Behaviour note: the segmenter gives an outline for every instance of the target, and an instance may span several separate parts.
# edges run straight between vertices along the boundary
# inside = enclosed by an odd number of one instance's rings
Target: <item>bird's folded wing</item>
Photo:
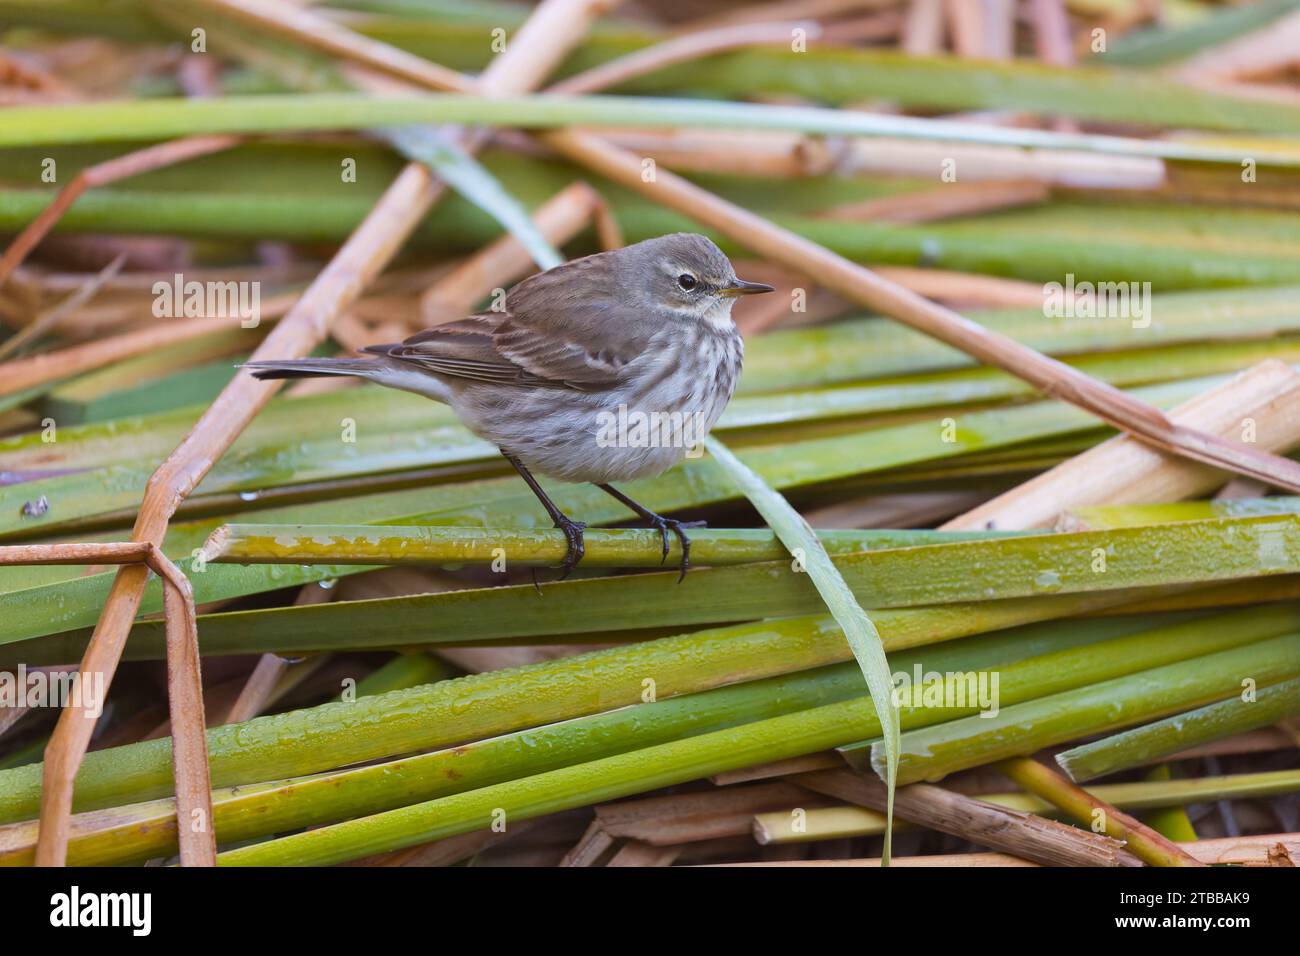
[[[366,347],[363,351],[383,355],[437,374],[470,380],[504,384],[548,384],[533,379],[526,369],[503,356],[493,345],[493,332],[501,317],[495,323],[480,315],[471,317],[423,331],[399,343]]]
[[[622,348],[615,348],[613,343],[583,343],[572,341],[570,335],[548,333],[539,323],[524,324],[509,313],[483,313],[423,331],[398,344],[369,347],[364,350],[418,366],[436,374],[476,381],[532,387],[558,387],[582,390],[599,390],[616,385],[623,367],[636,358],[635,343],[622,343]]]

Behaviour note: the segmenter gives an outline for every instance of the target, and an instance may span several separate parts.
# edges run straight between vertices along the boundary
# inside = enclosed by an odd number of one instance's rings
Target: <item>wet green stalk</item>
[[[1168,839],[1180,842],[1195,841],[1198,837],[1185,805],[1177,804],[1172,806],[1160,807],[1149,810],[1143,817],[1145,822]],[[1143,781],[1156,782],[1168,782],[1173,780],[1171,766],[1166,763],[1152,767],[1146,775]],[[1213,799],[1223,799],[1217,796]]]
[[[1043,748],[1088,735],[1102,733],[1221,700],[1238,692],[1246,678],[1263,685],[1291,679],[1300,674],[1300,633],[1292,633],[1242,647],[1168,665],[1002,709],[994,718],[964,718],[902,735],[899,782],[940,779],[950,773],[1013,756],[1029,754]],[[869,764],[880,773],[884,768],[884,750],[873,743]]]
[[[303,525],[228,524],[216,529],[203,548],[202,559],[210,563],[239,563],[414,565],[511,564],[529,566],[555,566],[565,557],[566,537],[557,530],[427,526]],[[680,544],[674,535],[667,535],[667,554],[659,531],[638,529],[610,530],[589,529],[585,534],[584,567],[645,567],[676,566],[681,560]],[[786,559],[787,552],[773,532],[765,529],[692,529],[689,534],[692,566],[727,565]],[[872,548],[940,543],[945,532],[848,530],[817,532],[829,553],[848,554]],[[951,540],[970,540],[1004,535],[979,533]]]
[[[495,821],[508,823],[652,790],[767,761],[787,758],[820,750],[879,728],[868,700],[856,699],[638,750],[461,793],[219,854],[219,865],[328,865],[491,827]]]
[[[34,107],[12,106],[0,136],[0,147],[136,140],[156,140],[190,135],[330,130],[374,130],[413,125],[467,124],[535,129],[571,126],[780,130],[840,136],[878,136],[1051,149],[1085,150],[1114,155],[1153,157],[1239,165],[1241,152],[1211,144],[1090,134],[1066,134],[1041,130],[912,118],[825,108],[646,97],[530,95],[498,96],[486,99],[475,94],[425,92],[419,96],[358,95],[341,93],[310,93],[217,97],[201,100],[172,98]],[[1300,154],[1276,145],[1256,150],[1258,162],[1281,166],[1300,165]],[[1300,117],[1292,117],[1292,130],[1300,132]]]
[[[1269,725],[1300,712],[1300,678],[1260,688],[1249,701],[1243,699],[1244,693],[1206,706],[1074,748],[1057,755],[1057,762],[1074,781],[1086,781],[1144,764],[1223,737]]]
[[[1090,506],[1070,509],[1069,513],[1079,526],[1099,530],[1178,521],[1201,520],[1216,517],[1239,517],[1300,512],[1300,496],[1276,496],[1263,498],[1222,499],[1137,505]]]

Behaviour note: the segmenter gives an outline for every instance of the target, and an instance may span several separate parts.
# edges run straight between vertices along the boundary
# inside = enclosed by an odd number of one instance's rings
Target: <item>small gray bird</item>
[[[569,541],[562,578],[583,558],[583,523],[567,517],[544,493],[531,471],[571,482],[591,482],[627,506],[660,533],[666,561],[670,529],[682,544],[682,576],[689,565],[689,541],[682,528],[696,526],[658,515],[618,491],[609,483],[659,475],[701,442],[732,396],[742,366],[743,342],[730,315],[735,296],[773,291],[772,286],[738,279],[728,258],[704,236],[680,232],[572,261],[521,281],[506,294],[503,310],[480,313],[417,333],[401,343],[367,347],[368,358],[270,360],[247,363],[257,379],[276,379],[334,375],[355,376],[448,403],[471,431],[500,448]]]

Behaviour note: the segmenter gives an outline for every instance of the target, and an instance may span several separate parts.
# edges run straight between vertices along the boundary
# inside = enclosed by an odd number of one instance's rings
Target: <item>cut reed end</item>
[[[1063,752],[1055,756],[1056,762],[1064,773],[1075,783],[1081,783],[1088,780],[1093,779],[1094,775],[1086,774],[1074,766],[1074,761],[1072,755],[1068,752]]]
[[[200,566],[218,561],[225,549],[231,533],[230,525],[222,525],[215,529],[209,536],[194,557],[196,566]]]

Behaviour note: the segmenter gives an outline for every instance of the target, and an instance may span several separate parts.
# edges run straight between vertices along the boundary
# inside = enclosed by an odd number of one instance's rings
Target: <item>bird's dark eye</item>
[[[678,276],[677,281],[680,287],[686,291],[691,291],[697,286],[697,280],[692,274],[684,273]]]

